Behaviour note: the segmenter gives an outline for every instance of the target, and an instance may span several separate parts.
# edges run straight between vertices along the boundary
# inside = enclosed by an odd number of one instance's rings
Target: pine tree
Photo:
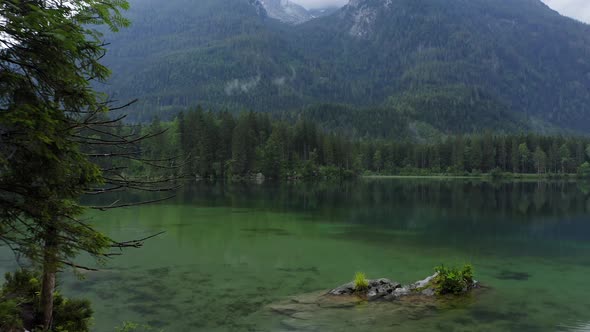
[[[526,143],[521,143],[518,147],[518,156],[520,163],[520,171],[523,173],[527,173],[528,169],[528,164],[530,157],[530,151]]]
[[[462,136],[456,136],[453,146],[452,158],[453,166],[454,167],[459,171],[464,171],[465,169],[464,161],[465,159],[465,148],[463,138]]]
[[[533,159],[535,164],[535,167],[538,174],[545,173],[546,169],[547,157],[546,153],[542,150],[540,146],[537,146],[533,155]]]
[[[257,142],[258,138],[256,134],[256,123],[252,113],[248,113],[246,114],[242,114],[238,120],[232,136],[232,173],[235,175],[244,176],[254,171]]]
[[[483,159],[482,142],[479,138],[475,137],[471,139],[471,153],[470,164],[472,169],[475,170],[479,170],[481,171],[483,169],[482,164]]]
[[[550,147],[548,154],[548,161],[549,167],[551,172],[556,173],[558,172],[559,164],[560,166],[559,155],[559,148],[556,141],[554,139]]]
[[[233,133],[235,126],[235,121],[233,117],[230,113],[226,112],[222,112],[219,117],[220,117],[219,130],[219,141],[217,145],[217,159],[219,162],[220,167],[219,174],[221,178],[225,177],[226,171],[228,161],[232,158],[232,140]]]
[[[501,169],[505,171],[507,170],[507,153],[506,140],[503,136],[498,139],[498,159],[497,166]]]
[[[262,150],[261,165],[262,163],[262,173],[266,176],[272,179],[279,179],[282,177],[285,162],[284,157],[284,128],[276,125]]]
[[[559,155],[560,159],[561,171],[563,173],[567,173],[569,170],[569,166],[571,159],[571,154],[567,144],[563,143],[559,149]]]
[[[383,168],[383,157],[381,149],[377,148],[373,156],[373,166],[375,171],[380,173]]]
[[[482,171],[486,172],[494,168],[496,159],[496,149],[494,145],[493,138],[490,132],[486,132],[483,139],[482,165]]]
[[[53,317],[53,303],[58,271],[65,265],[75,266],[73,261],[80,252],[100,259],[113,242],[90,225],[76,218],[84,211],[76,201],[84,193],[101,184],[120,182],[106,176],[116,171],[102,169],[81,150],[90,145],[115,145],[125,139],[114,135],[108,143],[90,132],[112,135],[116,133],[105,131],[99,117],[109,111],[107,100],[91,88],[92,81],[105,82],[110,72],[99,62],[106,50],[95,27],[105,25],[115,32],[129,23],[121,15],[121,11],[128,8],[128,2],[121,0],[87,1],[63,1],[9,0],[0,2],[1,31],[0,36],[0,66],[2,70],[2,87],[0,91],[0,129],[2,140],[0,147],[0,189],[4,193],[0,204],[0,239],[16,248],[42,269],[42,280],[39,323],[44,331],[50,330]]]
[[[520,168],[521,160],[521,158],[519,152],[519,144],[517,138],[513,138],[512,141],[510,153],[511,158],[510,158],[512,169],[514,173],[518,173]]]

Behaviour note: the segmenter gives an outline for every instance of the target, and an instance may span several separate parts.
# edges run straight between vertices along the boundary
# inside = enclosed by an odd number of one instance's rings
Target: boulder
[[[329,295],[350,295],[354,294],[355,290],[354,284],[353,282],[349,282],[333,289],[328,292]]]
[[[340,286],[329,291],[327,295],[333,295],[337,296],[346,295],[354,295],[366,298],[367,300],[372,301],[377,300],[386,296],[393,294],[395,290],[401,287],[400,283],[389,280],[389,279],[382,278],[380,279],[368,280],[368,286],[366,290],[358,291],[355,290],[354,282],[347,283]]]
[[[383,279],[371,280],[369,283],[369,287],[366,295],[368,300],[371,301],[376,300],[388,295],[392,294],[396,289],[401,288],[401,283],[393,282],[388,279],[381,278]]]

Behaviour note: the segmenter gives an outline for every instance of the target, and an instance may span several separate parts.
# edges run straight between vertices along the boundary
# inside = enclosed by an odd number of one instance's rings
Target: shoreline
[[[500,181],[523,180],[544,180],[548,181],[555,180],[563,180],[586,181],[590,179],[579,178],[576,174],[556,175],[549,176],[546,174],[524,174],[512,175],[512,174],[495,178],[486,173],[487,174],[475,175],[442,175],[438,174],[428,175],[360,175],[359,178],[368,179],[471,179],[491,181],[491,180]]]
[[[358,177],[360,178],[377,179],[381,178],[385,179],[389,178],[396,179],[483,179],[488,177],[484,175],[476,175],[472,176],[468,175],[362,175]]]

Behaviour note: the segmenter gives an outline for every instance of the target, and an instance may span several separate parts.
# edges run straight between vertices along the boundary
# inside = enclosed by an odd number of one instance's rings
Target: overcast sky
[[[301,5],[307,8],[307,9],[324,8],[334,6],[342,6],[348,2],[348,0],[291,0],[291,1]]]
[[[590,23],[590,0],[543,0],[547,5],[561,13],[563,15],[572,17],[585,22]]]
[[[585,22],[590,23],[590,0],[542,0],[548,5],[559,12],[563,15],[570,16]],[[326,7],[331,6],[341,6],[347,3],[349,0],[290,0],[301,5],[309,9]]]

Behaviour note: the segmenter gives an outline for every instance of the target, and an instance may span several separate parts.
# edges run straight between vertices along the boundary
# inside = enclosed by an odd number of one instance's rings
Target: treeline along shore
[[[540,177],[590,176],[590,137],[555,135],[547,136],[532,133],[512,134],[494,134],[490,132],[466,135],[449,135],[434,143],[422,143],[409,139],[351,139],[347,136],[326,130],[315,122],[303,118],[295,121],[275,120],[265,113],[245,112],[237,115],[227,112],[210,112],[198,109],[179,113],[173,120],[164,122],[156,118],[148,125],[133,125],[120,130],[148,133],[163,133],[142,143],[141,154],[143,159],[162,161],[171,158],[170,168],[155,168],[130,161],[129,172],[149,172],[151,177],[161,177],[172,170],[189,177],[205,178],[244,179],[259,177],[276,180],[328,178],[350,178],[362,175],[441,176],[479,176],[485,174],[496,177]]]

